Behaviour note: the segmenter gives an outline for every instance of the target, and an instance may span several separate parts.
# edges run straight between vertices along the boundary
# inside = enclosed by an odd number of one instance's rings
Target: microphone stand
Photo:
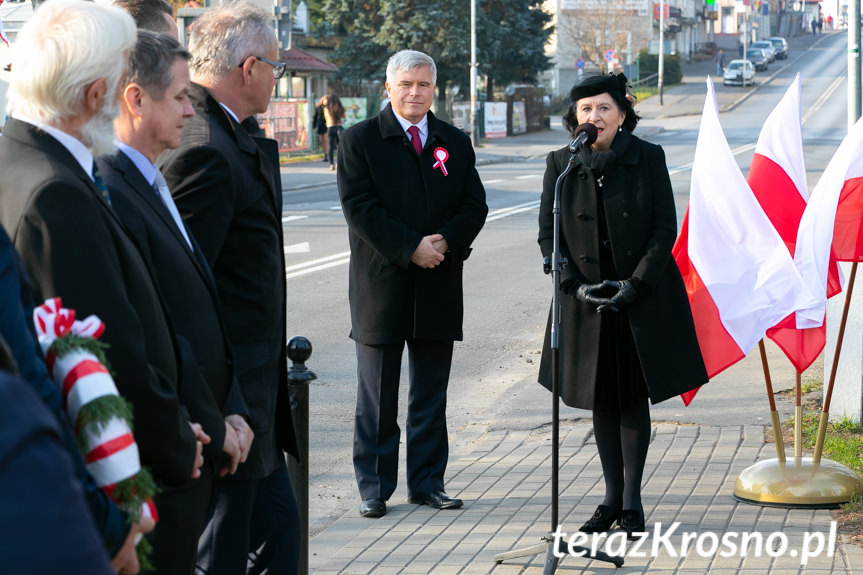
[[[560,249],[560,190],[563,181],[575,165],[576,156],[574,151],[565,169],[556,180],[554,192],[553,213],[553,247],[551,262],[544,261],[544,272],[552,275],[553,297],[550,330],[550,342],[552,369],[552,414],[551,529],[548,535],[542,538],[544,542],[530,547],[502,553],[495,556],[495,562],[499,564],[508,559],[546,553],[546,557],[543,575],[553,575],[560,560],[556,552],[565,556],[571,551],[574,555],[611,563],[620,568],[625,561],[619,556],[611,556],[601,551],[582,546],[570,545],[561,536],[556,550],[553,534],[557,531],[559,524],[558,508],[559,504],[559,412],[560,378],[559,336],[560,328],[560,271],[567,266],[566,258],[562,256]]]

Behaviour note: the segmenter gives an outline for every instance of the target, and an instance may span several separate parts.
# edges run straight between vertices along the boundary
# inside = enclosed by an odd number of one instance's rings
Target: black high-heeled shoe
[[[621,529],[627,533],[627,538],[631,540],[635,538],[633,534],[645,532],[645,518],[643,508],[641,505],[640,508],[636,510],[622,510],[620,513],[620,518],[618,523]]]
[[[621,509],[617,508],[613,508],[603,505],[599,505],[596,509],[592,517],[580,527],[579,531],[589,533],[606,532],[610,530],[615,521],[619,521],[621,514]]]

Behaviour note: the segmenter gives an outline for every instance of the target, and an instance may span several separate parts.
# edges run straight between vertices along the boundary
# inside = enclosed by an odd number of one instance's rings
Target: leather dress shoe
[[[448,496],[444,491],[437,491],[426,494],[412,494],[409,498],[409,502],[414,504],[425,505],[438,509],[455,509],[463,507],[463,502],[461,499]]]
[[[360,506],[360,514],[362,517],[373,518],[384,516],[387,512],[385,500],[379,498],[372,498],[363,500]]]
[[[620,520],[622,511],[605,505],[599,505],[596,509],[592,517],[580,527],[579,531],[589,533],[596,533],[609,531],[615,522]]]
[[[622,510],[620,516],[619,524],[620,528],[626,532],[628,539],[635,539],[633,533],[641,533],[645,532],[645,520],[643,508],[640,505],[640,508],[635,510]]]

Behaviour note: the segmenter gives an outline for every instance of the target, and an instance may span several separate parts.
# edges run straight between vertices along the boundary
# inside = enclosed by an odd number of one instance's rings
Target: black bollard
[[[299,574],[308,575],[309,522],[309,382],[317,378],[316,374],[304,365],[312,353],[312,345],[306,337],[296,336],[289,340],[286,349],[288,357],[292,363],[288,370],[288,385],[292,415],[299,454],[299,460],[291,456],[287,457],[289,475],[294,489],[300,514],[302,539],[300,557]]]

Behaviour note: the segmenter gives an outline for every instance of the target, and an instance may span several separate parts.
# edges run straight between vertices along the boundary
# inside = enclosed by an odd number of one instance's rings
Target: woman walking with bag
[[[330,166],[330,170],[335,170],[335,158],[340,140],[340,134],[343,129],[342,125],[345,115],[345,110],[338,95],[327,95],[324,110],[324,114],[326,122],[327,131],[327,135],[330,151],[329,156]]]

